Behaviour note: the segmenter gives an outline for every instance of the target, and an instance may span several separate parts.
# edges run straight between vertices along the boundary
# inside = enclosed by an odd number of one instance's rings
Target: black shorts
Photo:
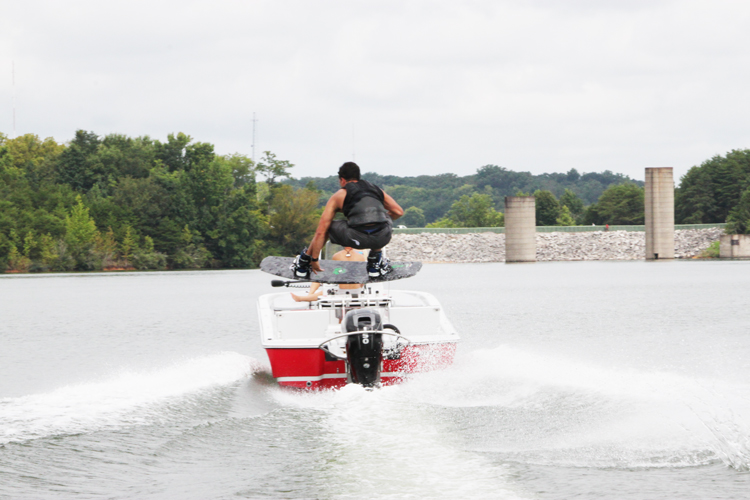
[[[370,233],[366,232],[368,228],[351,228],[346,220],[333,220],[329,229],[329,238],[332,243],[346,247],[350,247],[358,249],[381,249],[391,241],[393,225],[391,219],[384,223],[383,227],[374,232]]]

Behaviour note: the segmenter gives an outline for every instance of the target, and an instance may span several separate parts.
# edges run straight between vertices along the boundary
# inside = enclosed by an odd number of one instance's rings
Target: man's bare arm
[[[328,201],[321,217],[319,223],[312,241],[308,248],[306,253],[314,258],[318,258],[327,238],[327,234],[336,212],[340,210],[343,206],[343,200],[347,192],[342,189],[335,193]],[[318,272],[323,271],[317,262],[313,262],[312,267],[313,271]]]
[[[395,220],[404,215],[404,211],[398,204],[391,196],[384,192],[384,207],[392,220]]]

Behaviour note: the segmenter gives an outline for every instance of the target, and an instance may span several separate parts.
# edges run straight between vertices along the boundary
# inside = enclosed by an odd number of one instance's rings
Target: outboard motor
[[[347,359],[350,370],[351,381],[367,388],[371,388],[379,384],[382,359],[382,334],[367,332],[381,331],[383,327],[380,314],[377,310],[364,308],[349,311],[342,322],[346,333],[353,333],[347,337],[346,347]]]

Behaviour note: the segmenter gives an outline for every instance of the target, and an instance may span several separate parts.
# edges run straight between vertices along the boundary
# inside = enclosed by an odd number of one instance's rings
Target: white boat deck
[[[325,340],[342,334],[340,320],[348,310],[365,307],[376,309],[381,315],[383,324],[393,324],[411,344],[422,344],[455,342],[459,340],[458,334],[444,313],[438,301],[429,293],[413,291],[386,291],[383,285],[369,285],[362,289],[352,290],[340,290],[334,286],[327,287],[319,300],[310,303],[293,301],[289,292],[267,294],[260,297],[258,303],[262,341],[264,348],[305,348],[316,347]],[[383,337],[387,344],[391,339]]]

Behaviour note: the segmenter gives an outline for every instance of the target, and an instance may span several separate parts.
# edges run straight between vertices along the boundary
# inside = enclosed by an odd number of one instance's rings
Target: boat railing
[[[337,310],[370,307],[376,307],[390,309],[396,308],[405,310],[426,308],[441,311],[442,307],[432,296],[426,293],[400,290],[393,293],[382,293],[369,290],[350,291],[336,290],[336,293],[328,293],[311,302],[295,303],[288,300],[288,294],[273,294],[274,299],[267,300],[271,309],[276,312],[285,311],[320,310]],[[277,303],[276,299],[283,299]]]
[[[361,296],[357,297],[350,295],[348,296],[333,296],[321,297],[318,302],[318,307],[324,309],[349,308],[378,307],[389,307],[392,303],[392,299],[384,296],[376,297]]]
[[[395,337],[399,340],[403,340],[406,344],[405,345],[412,343],[412,341],[406,337],[402,336],[401,334],[391,330],[367,330],[348,332],[338,334],[329,338],[325,340],[319,344],[318,348],[323,348],[325,344],[329,343],[335,340],[346,338],[353,335],[365,335],[363,334],[371,335],[378,334]]]

